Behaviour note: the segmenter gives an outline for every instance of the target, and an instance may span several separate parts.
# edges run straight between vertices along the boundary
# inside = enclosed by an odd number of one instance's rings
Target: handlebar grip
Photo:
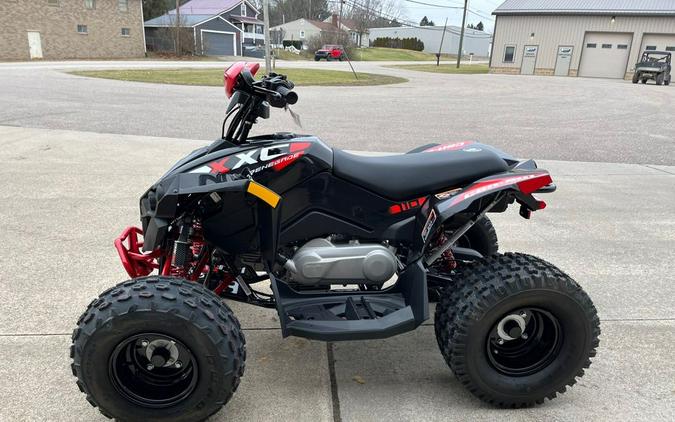
[[[276,88],[276,92],[280,94],[285,100],[287,103],[291,105],[295,104],[298,100],[298,96],[295,92],[288,88],[283,86],[280,86]]]

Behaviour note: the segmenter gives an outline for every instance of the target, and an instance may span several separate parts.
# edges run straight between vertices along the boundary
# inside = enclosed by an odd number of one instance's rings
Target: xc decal
[[[200,173],[223,174],[246,167],[251,174],[267,169],[271,168],[275,171],[280,171],[288,166],[305,154],[312,144],[311,142],[295,142],[291,143],[279,144],[257,149],[253,149],[231,156],[225,157],[189,171],[192,173]],[[265,163],[257,167],[250,167],[259,163]]]

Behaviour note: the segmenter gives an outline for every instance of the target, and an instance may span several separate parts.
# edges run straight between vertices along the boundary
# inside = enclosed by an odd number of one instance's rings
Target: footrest
[[[271,277],[272,284],[284,337],[292,335],[312,339],[326,341],[341,341],[385,338],[413,330],[428,318],[428,303],[426,293],[426,280],[422,272],[422,277],[414,280],[406,277],[410,282],[385,292],[334,292],[308,293],[295,291],[283,282]]]

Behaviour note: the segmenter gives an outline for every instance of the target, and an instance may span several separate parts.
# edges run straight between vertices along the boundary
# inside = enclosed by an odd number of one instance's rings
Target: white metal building
[[[665,50],[675,52],[675,0],[507,0],[493,12],[496,17],[493,49],[490,62],[491,72],[498,73],[615,78],[631,78],[636,63],[644,50]]]
[[[438,53],[442,37],[443,37],[442,54],[457,54],[461,28],[448,25],[444,35],[443,32],[443,26],[413,26],[370,28],[368,37],[371,43],[376,39],[381,37],[400,38],[419,38],[424,44],[424,51],[430,53]],[[485,32],[472,29],[466,29],[463,45],[463,54],[473,54],[478,57],[487,57],[490,52],[490,46],[492,35]]]

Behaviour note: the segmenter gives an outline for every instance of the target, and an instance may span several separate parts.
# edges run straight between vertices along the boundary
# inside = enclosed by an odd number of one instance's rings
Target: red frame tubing
[[[138,227],[128,226],[119,237],[115,239],[114,244],[124,268],[130,277],[134,278],[148,275],[154,270],[159,268],[158,260],[162,255],[162,251],[158,249],[148,253],[144,253],[141,251],[143,243],[139,238],[143,231]]]

